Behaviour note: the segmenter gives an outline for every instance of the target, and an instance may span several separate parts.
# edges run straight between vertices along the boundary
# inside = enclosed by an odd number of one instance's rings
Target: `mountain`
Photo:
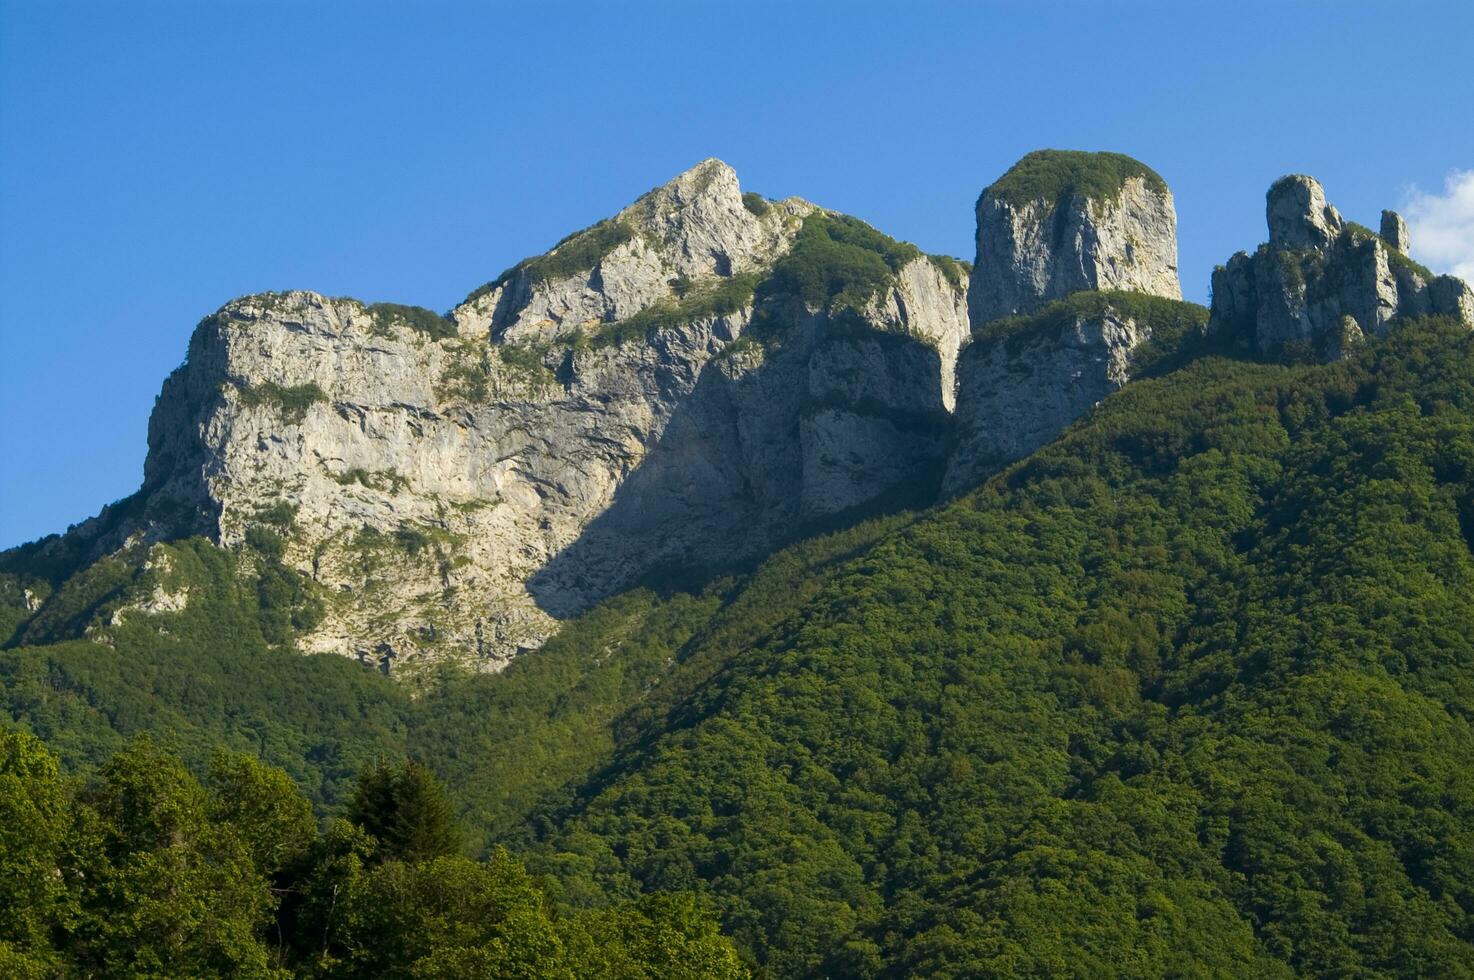
[[[967,332],[963,269],[886,238],[862,223],[794,199],[776,203],[742,192],[730,167],[711,159],[480,289],[444,318],[422,310],[296,293],[248,297],[226,305],[196,328],[185,364],[167,380],[152,417],[144,486],[134,497],[42,549],[92,561],[125,545],[201,534],[230,548],[260,544],[312,581],[322,613],[298,638],[304,649],[344,653],[386,666],[447,659],[490,670],[545,640],[558,620],[660,568],[724,565],[759,556],[816,519],[870,503],[923,469],[940,467],[955,355]]]
[[[1395,215],[1376,234],[1345,223],[1306,177],[1278,181],[1265,200],[1271,242],[1216,272],[1212,310],[1179,301],[1170,195],[1158,175],[1126,157],[1041,151],[983,192],[975,265],[928,257],[842,214],[743,195],[729,169],[710,161],[480,290],[448,316],[298,293],[236,301],[202,324],[155,410],[144,489],[73,530],[2,556],[0,670],[12,721],[84,773],[146,730],[197,770],[222,746],[283,766],[324,813],[340,813],[356,774],[377,757],[415,757],[445,779],[477,852],[504,845],[527,863],[556,909],[620,908],[656,890],[702,895],[752,967],[771,976],[1466,975],[1474,951],[1474,335],[1466,285],[1413,266]],[[982,322],[977,297],[1004,297]]]
[[[248,297],[228,304],[196,327],[185,364],[168,378],[152,415],[143,489],[98,517],[26,552],[62,570],[193,534],[252,552],[304,577],[294,636],[304,650],[347,654],[403,676],[442,662],[493,670],[545,641],[560,620],[654,575],[733,568],[844,514],[934,499],[945,472],[974,476],[1040,445],[1110,389],[1108,382],[1061,380],[1073,393],[1046,412],[1027,409],[1011,445],[952,456],[955,401],[1014,369],[992,363],[958,376],[958,353],[969,338],[968,290],[994,291],[1023,265],[1058,270],[1037,300],[1103,284],[1179,297],[1172,198],[1156,175],[1101,182],[1095,171],[1141,166],[1112,154],[1031,154],[983,196],[980,236],[1007,193],[1015,265],[999,269],[981,246],[978,271],[892,240],[859,221],[798,200],[770,201],[742,190],[731,168],[710,159],[475,291],[444,318],[425,310],[296,292]],[[1022,172],[1043,167],[1066,183],[1048,186]],[[159,593],[138,608],[189,601]]]
[[[1436,276],[1408,256],[1409,240],[1406,225],[1394,211],[1382,211],[1381,234],[1344,219],[1327,201],[1320,183],[1305,175],[1289,175],[1276,182],[1267,193],[1267,211],[1270,239],[1251,255],[1241,252],[1214,271],[1211,331],[1261,355],[1337,357],[1370,336],[1383,336],[1397,319],[1434,314],[1474,323],[1474,290],[1455,276]]]

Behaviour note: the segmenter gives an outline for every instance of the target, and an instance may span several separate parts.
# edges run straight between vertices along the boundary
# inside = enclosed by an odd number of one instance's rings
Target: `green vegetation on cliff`
[[[998,180],[984,191],[983,195],[1018,207],[1040,199],[1057,208],[1075,197],[1100,199],[1115,197],[1129,178],[1142,177],[1151,189],[1159,193],[1167,192],[1167,184],[1153,169],[1138,161],[1121,153],[1049,150],[1039,150],[1025,155]]]
[[[327,402],[327,395],[314,381],[292,386],[283,386],[273,382],[267,382],[251,386],[237,387],[242,403],[251,406],[267,405],[274,409],[284,421],[290,424],[298,424],[304,420],[308,411],[313,405]]]
[[[1135,321],[1150,328],[1152,337],[1131,354],[1138,375],[1161,366],[1176,366],[1188,357],[1203,353],[1209,310],[1196,304],[1143,293],[1126,291],[1080,291],[1050,303],[1035,313],[1009,316],[991,321],[974,332],[974,342],[1007,342],[1016,346],[1038,338],[1056,335],[1080,322],[1111,316]]]
[[[892,239],[857,218],[839,214],[815,213],[805,219],[790,251],[775,264],[771,275],[759,289],[759,298],[797,299],[811,307],[835,311],[849,308],[860,309],[891,284],[903,266],[922,255],[914,245]]]
[[[1347,221],[1342,234],[1353,244],[1359,244],[1370,241],[1379,241],[1383,244],[1389,264],[1395,271],[1420,277],[1427,284],[1439,277],[1425,266],[1386,242],[1378,233],[1359,223]]]
[[[1474,336],[1447,320],[1407,324],[1335,365],[1269,365],[1209,357],[1115,393],[1051,445],[951,503],[862,524],[782,550],[753,571],[688,594],[627,593],[570,622],[551,644],[493,677],[453,677],[415,703],[386,680],[344,659],[296,656],[260,638],[260,591],[222,565],[183,611],[124,615],[108,646],[75,640],[0,653],[13,725],[40,734],[71,768],[89,770],[139,729],[162,730],[200,772],[216,741],[284,765],[326,811],[348,804],[353,775],[378,756],[412,757],[447,781],[475,852],[505,846],[544,879],[553,917],[609,914],[658,891],[702,894],[746,953],[772,976],[1463,975],[1474,954],[1474,444]],[[414,911],[428,893],[474,908],[476,889],[437,891],[402,869],[361,921],[375,935],[434,935]],[[1195,330],[1201,311],[1174,303],[1150,311]]]
[[[791,249],[767,273],[745,272],[708,283],[672,282],[679,299],[657,303],[625,320],[606,325],[581,340],[596,348],[648,340],[656,331],[675,328],[703,318],[731,314],[756,301],[761,307],[755,315],[753,336],[760,341],[781,336],[794,313],[794,302],[838,316],[864,307],[895,281],[901,267],[922,255],[915,246],[889,238],[862,221],[845,215],[819,213],[806,217]],[[948,280],[960,285],[965,266],[950,258],[932,257]]]
[[[929,259],[941,270],[944,277],[954,289],[962,290],[966,288],[972,271],[972,263],[945,255],[929,255]]]
[[[584,339],[595,348],[647,341],[657,331],[676,329],[706,318],[730,315],[751,304],[759,278],[758,273],[742,273],[698,285],[681,283],[682,293],[678,300],[654,303],[628,319],[603,326]]]
[[[425,308],[391,303],[376,303],[365,306],[365,310],[372,318],[375,330],[387,332],[396,324],[403,324],[414,330],[424,334],[433,340],[441,340],[456,336],[456,325],[445,316]]]
[[[526,259],[504,272],[496,279],[474,290],[463,302],[470,302],[509,282],[520,273],[530,285],[591,271],[614,249],[632,239],[635,233],[627,223],[613,219],[604,219],[594,225],[568,236],[559,242],[546,254]]]

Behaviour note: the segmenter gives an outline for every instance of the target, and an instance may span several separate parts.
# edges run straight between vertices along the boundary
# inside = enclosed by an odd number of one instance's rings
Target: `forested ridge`
[[[279,631],[306,603],[265,559],[247,561],[199,540],[176,542],[168,574],[190,577],[188,608],[122,617],[104,645],[76,637],[164,573],[124,561],[57,581],[11,566],[1,586],[16,638],[49,640],[0,654],[12,727],[38,735],[94,794],[106,792],[113,753],[168,750],[202,775],[221,746],[283,766],[325,817],[351,813],[362,773],[378,758],[413,758],[444,779],[466,832],[458,861],[493,853],[491,869],[524,861],[552,929],[670,893],[700,897],[753,968],[773,976],[1474,975],[1474,342],[1465,327],[1435,319],[1404,325],[1334,365],[1266,364],[1209,356],[1111,396],[1054,443],[954,501],[810,539],[693,593],[640,590],[616,597],[566,625],[548,646],[494,676],[449,676],[418,698],[346,659],[296,656]],[[74,595],[67,624],[28,623],[22,593],[54,588]],[[160,746],[128,748],[128,737],[152,729]]]

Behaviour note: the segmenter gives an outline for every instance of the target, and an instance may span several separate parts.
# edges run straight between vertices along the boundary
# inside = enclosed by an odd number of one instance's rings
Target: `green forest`
[[[614,597],[566,624],[547,646],[495,675],[446,674],[417,694],[345,658],[296,654],[289,636],[313,604],[290,570],[194,539],[169,543],[167,569],[128,553],[81,569],[28,568],[23,550],[0,569],[0,672],[11,725],[0,761],[0,942],[7,973],[39,975],[608,976],[1209,976],[1474,977],[1474,346],[1467,327],[1436,319],[1408,322],[1333,365],[1260,363],[1209,355],[1113,394],[1047,447],[956,499],[811,537],[692,591],[640,589]],[[111,617],[160,574],[185,578],[192,599],[182,611]],[[34,614],[26,594],[51,596]]]
[[[555,916],[544,893],[517,860],[498,847],[484,862],[462,857],[451,804],[432,774],[413,763],[396,767],[383,763],[364,769],[344,814],[319,827],[311,806],[286,773],[246,755],[217,752],[202,781],[145,737],[112,757],[85,784],[65,778],[43,744],[24,733],[0,734],[0,966],[5,976],[364,977],[738,977],[747,975],[734,950],[690,896],[648,895],[637,901]]]

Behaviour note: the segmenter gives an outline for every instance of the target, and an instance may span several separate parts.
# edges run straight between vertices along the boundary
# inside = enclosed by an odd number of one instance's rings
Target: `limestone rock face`
[[[522,262],[451,312],[461,330],[488,331],[497,339],[550,341],[567,337],[577,330],[628,318],[653,303],[673,297],[673,283],[757,270],[786,251],[804,216],[816,209],[800,199],[763,203],[760,215],[745,204],[736,173],[721,160],[709,159],[645,195],[610,219],[569,237],[544,256]]]
[[[959,270],[955,278],[949,276],[944,267],[922,255],[902,267],[892,288],[886,291],[866,310],[865,319],[883,333],[905,335],[918,339],[935,350],[940,362],[941,379],[940,398],[950,412],[955,400],[955,365],[960,350],[969,341],[971,334],[967,305],[967,285]]]
[[[636,337],[599,329],[651,307],[723,287],[745,272],[760,280],[789,249],[812,204],[744,201],[731,169],[710,160],[637,201],[617,216],[634,230],[584,273],[536,279],[537,260],[455,310],[449,320],[302,292],[247,297],[228,304],[197,327],[185,363],[166,380],[151,419],[144,487],[123,506],[81,525],[55,545],[98,556],[127,545],[198,533],[250,557],[264,528],[282,539],[282,562],[316,583],[326,615],[297,639],[305,650],[342,653],[413,674],[414,665],[448,660],[490,670],[543,642],[561,618],[661,570],[717,568],[767,552],[812,522],[919,484],[934,494],[945,464],[957,353],[968,336],[966,288],[954,265],[916,256],[862,307],[840,315],[771,299],[763,309],[764,330],[753,330],[758,299],[731,311],[670,317]],[[148,608],[170,609],[185,599],[170,596]]]
[[[1267,195],[1267,218],[1271,245],[1284,249],[1322,249],[1330,245],[1341,233],[1345,223],[1336,209],[1328,204],[1319,181],[1303,175],[1287,175],[1273,184]]]
[[[188,527],[173,522],[159,537],[201,532],[229,547],[241,546],[267,510],[284,502],[293,509],[285,558],[328,592],[327,617],[301,641],[305,649],[349,653],[388,648],[407,662],[425,654],[494,669],[518,651],[538,646],[560,619],[660,568],[714,567],[768,550],[811,519],[863,504],[945,459],[947,414],[939,339],[912,336],[881,323],[862,331],[812,316],[781,350],[739,345],[752,310],[688,322],[644,342],[590,349],[556,349],[530,367],[501,360],[499,344],[457,338],[435,342],[401,326],[385,337],[361,306],[308,292],[232,303],[200,329],[188,363],[170,378],[154,415],[145,494],[150,512],[192,515]],[[881,306],[894,309],[902,300],[899,286]],[[485,390],[467,391],[468,376]]]
[[[1383,210],[1381,214],[1380,236],[1389,247],[1403,254],[1408,254],[1410,247],[1410,238],[1406,222],[1397,212],[1389,210]]]
[[[135,495],[41,547],[43,560],[69,565],[114,553],[165,555],[162,542],[197,533],[239,553],[246,570],[277,560],[302,575],[326,611],[295,637],[302,649],[353,655],[402,676],[443,660],[491,671],[542,643],[561,619],[652,575],[712,570],[764,554],[820,522],[875,506],[931,503],[943,486],[958,491],[1043,444],[1132,375],[1135,354],[1153,327],[1111,307],[999,339],[979,326],[1082,290],[1114,288],[1178,297],[1172,197],[1156,175],[1127,157],[1048,153],[987,191],[979,208],[979,269],[929,257],[797,198],[777,202],[743,194],[731,168],[710,159],[477,291],[446,316],[301,292],[242,297],[198,325],[185,362],[165,382],[150,422],[144,485]],[[189,604],[188,590],[154,590],[116,615],[163,615]],[[969,286],[984,289],[983,308],[969,302]],[[874,287],[877,259],[890,271]],[[810,251],[785,264],[801,240]]]
[[[1118,155],[1043,151],[1027,156],[982,195],[977,208],[977,251],[970,289],[971,320],[976,327],[1003,316],[1033,312],[1050,301],[1080,290],[1128,290],[1181,299],[1177,265],[1176,220],[1172,195],[1160,178],[1139,163]]]
[[[1124,385],[1133,375],[1133,352],[1152,337],[1152,325],[1124,312],[1108,308],[1096,314],[1081,313],[1013,335],[994,339],[980,338],[964,350],[958,364],[959,387],[955,419],[955,446],[945,476],[943,491],[952,495],[974,486],[990,474],[1044,446],[1098,402]]]
[[[1437,276],[1429,283],[1428,290],[1429,306],[1432,311],[1448,316],[1474,326],[1474,290],[1466,281],[1450,275]]]
[[[1270,240],[1253,254],[1238,253],[1213,273],[1210,333],[1234,346],[1263,355],[1274,355],[1296,345],[1325,360],[1341,357],[1364,336],[1383,336],[1396,316],[1450,315],[1474,326],[1474,303],[1466,283],[1449,276],[1435,276],[1407,258],[1408,238],[1405,223],[1393,212],[1383,212],[1383,236],[1344,221],[1334,207],[1328,204],[1320,184],[1311,177],[1292,175],[1278,180],[1267,193],[1267,212]]]

